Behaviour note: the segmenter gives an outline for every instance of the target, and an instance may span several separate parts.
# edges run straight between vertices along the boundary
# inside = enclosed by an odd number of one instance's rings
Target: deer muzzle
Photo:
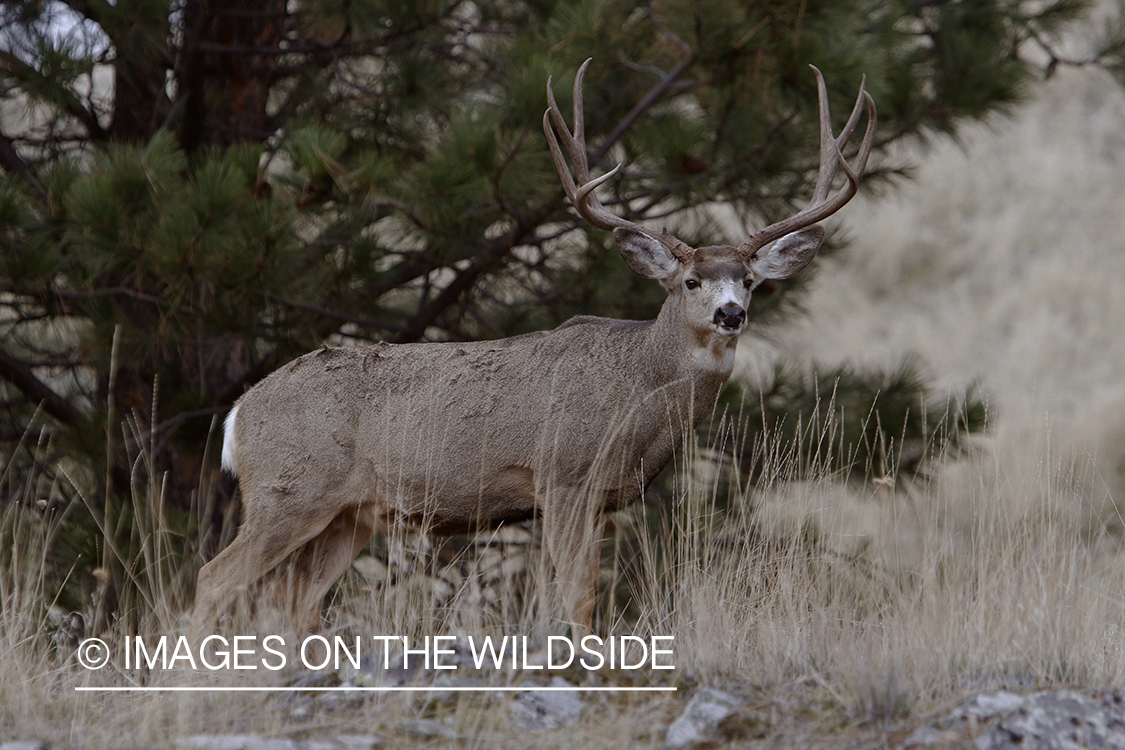
[[[746,319],[746,311],[740,306],[736,304],[726,304],[716,310],[713,320],[715,324],[727,329],[736,330],[742,326]]]

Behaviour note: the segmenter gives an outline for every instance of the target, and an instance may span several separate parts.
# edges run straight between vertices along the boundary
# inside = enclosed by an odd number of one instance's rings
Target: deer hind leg
[[[592,632],[592,616],[595,602],[601,543],[604,521],[598,503],[593,503],[586,492],[554,488],[549,493],[544,509],[544,531],[549,553],[555,569],[555,582],[574,638],[579,639]]]
[[[333,584],[345,573],[359,553],[371,538],[376,526],[375,506],[368,505],[348,509],[340,513],[314,538],[304,545],[293,564],[294,586],[291,592],[295,621],[300,632],[313,633],[319,630],[321,612],[325,596]]]
[[[285,557],[317,535],[330,523],[337,511],[329,504],[310,497],[295,505],[293,497],[286,497],[283,502],[266,503],[256,502],[252,496],[245,496],[246,520],[232,543],[200,570],[197,580],[196,601],[192,616],[191,635],[192,642],[199,642],[217,622],[219,617],[239,593],[243,592],[277,566]],[[310,515],[284,514],[285,507],[299,507],[307,509],[326,508],[321,514]]]

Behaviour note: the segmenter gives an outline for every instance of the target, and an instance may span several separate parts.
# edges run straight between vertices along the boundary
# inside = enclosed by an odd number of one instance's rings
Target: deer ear
[[[822,226],[815,225],[782,237],[766,249],[760,251],[751,262],[752,269],[759,278],[768,279],[787,279],[797,274],[809,264],[823,242],[825,231]]]
[[[622,257],[632,270],[644,277],[663,280],[675,274],[680,269],[680,261],[661,243],[647,234],[630,228],[618,227],[613,230]]]

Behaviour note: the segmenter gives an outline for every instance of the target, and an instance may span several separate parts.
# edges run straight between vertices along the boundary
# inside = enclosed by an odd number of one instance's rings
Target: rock
[[[175,750],[249,750],[250,742],[261,739],[251,735],[195,735],[185,738],[180,738],[174,741]]]
[[[961,739],[961,734],[955,731],[938,729],[933,727],[923,727],[914,731],[904,742],[902,746],[904,750],[914,747],[923,747],[937,745],[952,745]]]
[[[1015,711],[1023,707],[1026,701],[1025,697],[1004,691],[1000,691],[993,694],[980,694],[952,713],[955,719],[983,722],[994,717]]]
[[[1060,690],[1028,696],[1015,710],[1008,711],[973,740],[977,750],[1077,750],[1081,748],[1125,748],[1125,712],[1118,698],[1096,701],[1069,690]]]
[[[26,741],[15,741],[0,743],[0,750],[49,750],[49,747],[37,741],[28,740]]]
[[[192,737],[177,739],[172,746],[177,750],[371,750],[381,744],[381,738],[369,735],[340,735],[330,740],[320,739],[300,742],[285,738],[266,738],[254,735],[197,735]],[[6,745],[0,745],[0,750],[48,750],[39,745],[24,747],[10,747]]]
[[[427,719],[418,719],[402,722],[399,726],[403,732],[419,739],[426,740],[437,738],[450,739],[455,739],[457,735],[454,730],[438,721]]]
[[[743,702],[734,696],[724,692],[708,688],[703,688],[697,692],[683,713],[668,729],[664,746],[665,750],[682,750],[704,743],[719,740],[719,725],[727,717],[742,707]]]
[[[582,709],[581,699],[576,691],[530,691],[525,693],[520,693],[511,706],[512,721],[518,728],[531,731],[544,731],[561,728],[573,722],[580,716]],[[563,679],[555,676],[550,683],[550,687],[572,687]]]
[[[1097,748],[1125,750],[1125,701],[1118,695],[1096,700],[1070,690],[1051,690],[1023,696],[1004,691],[976,695],[934,726],[916,729],[903,744],[904,748],[935,745],[965,747],[971,746],[979,750],[1078,750],[1082,748]]]
[[[266,738],[254,735],[197,735],[175,740],[173,745],[176,750],[306,750],[306,745],[287,738]]]
[[[371,735],[340,735],[335,738],[335,743],[344,750],[370,750],[381,744],[382,740],[378,737]]]
[[[302,746],[298,743],[290,739],[284,738],[270,738],[252,737],[250,742],[246,746],[246,750],[303,750]]]

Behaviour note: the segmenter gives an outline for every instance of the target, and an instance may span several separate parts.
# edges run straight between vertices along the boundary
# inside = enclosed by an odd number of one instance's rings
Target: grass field
[[[959,145],[939,142],[926,156],[915,178],[890,198],[849,206],[842,221],[854,244],[817,274],[806,317],[767,341],[744,341],[741,376],[755,378],[781,360],[887,364],[915,354],[938,382],[954,390],[974,380],[989,399],[993,427],[958,458],[897,486],[844,484],[827,475],[734,488],[722,517],[712,511],[722,473],[683,471],[676,507],[654,523],[638,508],[618,517],[618,546],[602,588],[627,593],[600,603],[604,629],[617,633],[675,635],[675,672],[636,672],[633,683],[678,686],[680,693],[587,693],[579,720],[536,736],[535,743],[555,747],[659,746],[696,686],[722,687],[745,698],[740,740],[784,747],[896,746],[910,729],[985,687],[1033,689],[1065,685],[1089,692],[1125,681],[1125,562],[1121,505],[1125,500],[1125,236],[1120,196],[1125,195],[1125,92],[1095,71],[1061,70],[1015,118],[968,130]],[[53,524],[29,493],[0,520],[0,739],[36,740],[58,748],[170,747],[178,736],[233,733],[307,740],[350,734],[378,734],[386,748],[419,744],[403,722],[432,718],[457,737],[429,740],[434,746],[525,747],[528,734],[513,727],[507,695],[348,694],[336,700],[266,694],[83,693],[76,686],[132,684],[121,672],[84,670],[76,663],[65,615],[49,608],[43,571]],[[528,634],[538,643],[554,631],[542,609],[535,554],[523,550],[533,574],[486,607],[472,581],[447,583],[444,595],[426,582],[406,591],[376,584],[356,571],[343,582],[327,615],[332,634]],[[121,595],[127,620],[110,622],[103,636],[119,654],[128,633],[179,635],[186,630],[190,585],[199,561],[170,554],[178,544],[159,516],[159,466],[134,493],[147,529],[144,558],[128,561],[136,577]],[[301,674],[180,671],[145,675],[148,685],[280,684]],[[268,633],[279,626],[267,612],[243,609],[231,632]],[[564,678],[604,686],[613,679],[566,671]],[[770,456],[782,467],[791,448],[778,446]],[[519,684],[520,675],[496,675],[497,683]]]

